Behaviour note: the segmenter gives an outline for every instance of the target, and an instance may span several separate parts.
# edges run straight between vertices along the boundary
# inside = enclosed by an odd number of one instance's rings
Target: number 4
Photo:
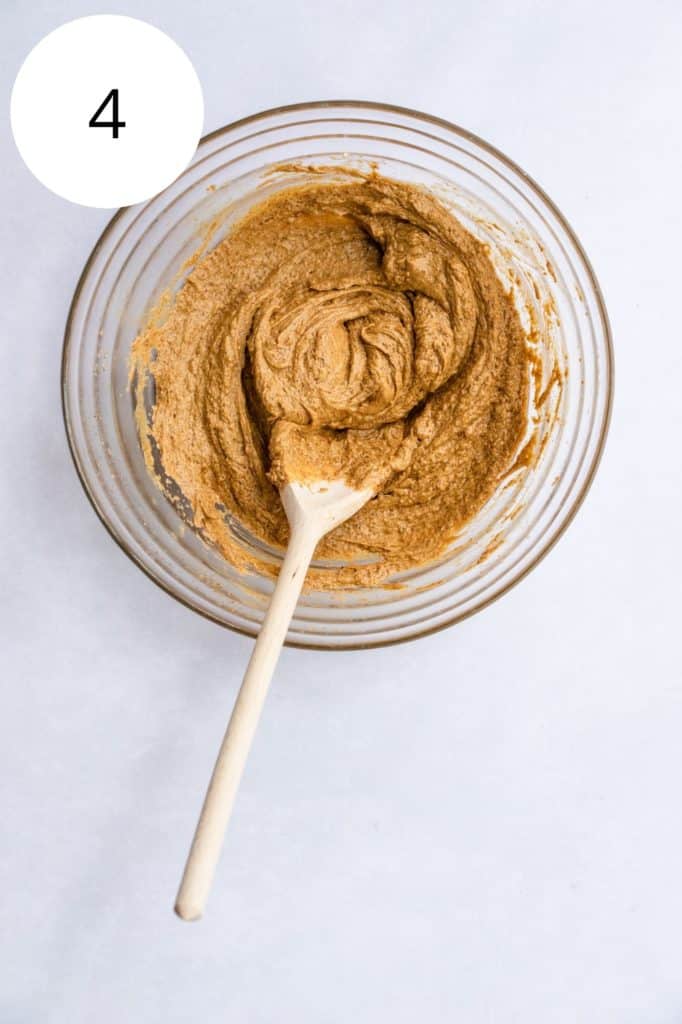
[[[112,89],[107,95],[88,122],[90,127],[96,127],[111,128],[113,138],[117,139],[119,136],[119,129],[126,126],[127,123],[119,120],[119,89]],[[98,119],[103,112],[111,100],[112,106],[112,120],[104,121]]]

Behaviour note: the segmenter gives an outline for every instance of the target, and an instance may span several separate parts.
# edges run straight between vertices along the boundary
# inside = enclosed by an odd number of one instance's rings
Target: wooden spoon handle
[[[188,857],[175,906],[176,913],[184,920],[195,920],[202,917],[239,784],[252,743],[269,685],[319,537],[314,525],[304,520],[294,528],[268,611],[248,665],[215,765]]]

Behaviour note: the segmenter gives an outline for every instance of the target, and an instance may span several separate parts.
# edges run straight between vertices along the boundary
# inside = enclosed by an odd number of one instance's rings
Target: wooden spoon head
[[[318,537],[322,537],[332,529],[355,514],[375,494],[372,489],[357,490],[338,480],[331,481],[322,480],[308,483],[293,482],[286,485],[281,489],[280,494],[291,528],[305,525],[315,529]]]

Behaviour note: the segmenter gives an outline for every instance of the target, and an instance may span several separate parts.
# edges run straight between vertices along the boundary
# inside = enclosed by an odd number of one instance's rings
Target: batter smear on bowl
[[[395,573],[435,559],[492,494],[511,465],[527,429],[530,355],[522,323],[482,244],[432,195],[417,187],[371,174],[348,182],[320,182],[282,190],[251,209],[215,249],[198,263],[177,295],[164,324],[147,327],[133,344],[138,426],[147,464],[172,500],[189,510],[195,529],[238,567],[255,563],[230,524],[235,521],[266,545],[284,547],[289,531],[277,489],[290,479],[320,478],[320,469],[357,487],[374,486],[377,496],[321,542],[315,558],[342,564],[312,569],[307,580],[312,587],[372,586]],[[154,383],[153,407],[147,415],[142,398],[150,377]],[[257,569],[275,574],[277,568],[265,560]]]

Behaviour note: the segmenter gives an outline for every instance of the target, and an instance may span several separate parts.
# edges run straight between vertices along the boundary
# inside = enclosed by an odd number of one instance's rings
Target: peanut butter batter
[[[514,459],[527,425],[529,354],[521,322],[483,247],[432,195],[416,187],[372,175],[349,182],[322,182],[281,191],[254,208],[191,273],[162,326],[150,326],[134,341],[133,352],[141,440],[148,466],[201,535],[239,567],[254,563],[233,529],[235,523],[269,546],[285,546],[289,532],[277,489],[288,480],[342,477],[355,486],[373,486],[377,497],[320,543],[315,558],[343,564],[313,568],[307,583],[324,588],[375,584],[393,573],[435,558],[485,503]],[[151,377],[155,385],[151,418],[143,413],[142,390]],[[257,568],[273,573],[273,566],[263,562]]]

